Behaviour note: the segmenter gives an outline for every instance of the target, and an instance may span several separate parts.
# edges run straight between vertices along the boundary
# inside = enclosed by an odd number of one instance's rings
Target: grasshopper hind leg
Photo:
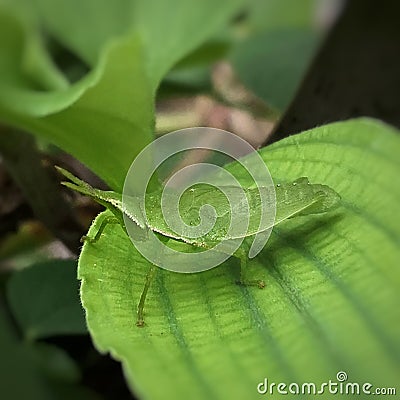
[[[235,282],[239,285],[246,286],[255,286],[261,289],[264,289],[266,285],[265,286],[265,281],[260,279],[253,280],[249,280],[246,278],[246,274],[248,267],[248,259],[246,253],[243,251],[239,250],[235,255],[240,261],[240,277],[238,281]]]

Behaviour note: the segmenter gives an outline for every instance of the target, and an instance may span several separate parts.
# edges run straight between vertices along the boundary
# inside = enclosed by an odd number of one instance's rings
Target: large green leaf
[[[262,150],[261,154],[276,181],[289,181],[301,176],[308,176],[312,182],[328,184],[342,196],[342,206],[332,213],[293,219],[275,230],[265,250],[249,264],[249,277],[263,278],[268,286],[263,290],[251,287],[239,287],[233,283],[237,277],[237,262],[233,259],[210,271],[185,275],[160,270],[150,291],[146,311],[146,328],[136,328],[136,308],[149,263],[140,256],[119,226],[108,226],[97,244],[85,244],[79,262],[79,276],[82,281],[81,293],[89,328],[96,346],[102,352],[109,352],[122,362],[127,379],[133,391],[143,398],[159,399],[256,398],[258,384],[266,378],[271,382],[336,382],[337,371],[346,371],[349,382],[370,382],[375,386],[396,386],[400,370],[400,271],[397,264],[400,254],[400,225],[398,219],[400,208],[399,160],[400,138],[395,130],[377,121],[361,119],[327,125],[286,139]],[[95,220],[91,228],[92,234],[98,227],[104,213]],[[333,396],[326,392],[325,399]],[[227,168],[238,169],[234,164]]]
[[[0,119],[6,122],[34,133],[74,155],[99,175],[112,187],[121,189],[126,172],[135,156],[153,138],[154,120],[154,94],[163,76],[173,65],[226,23],[239,8],[243,0],[226,0],[215,3],[211,0],[194,3],[183,0],[175,0],[167,2],[138,0],[122,0],[113,2],[93,0],[76,1],[18,0],[18,10],[29,17],[15,17],[20,14],[4,9],[1,14],[0,35],[4,43],[0,47],[0,60],[8,60],[0,77]],[[32,29],[37,29],[37,24],[41,24],[58,40],[93,67],[90,73],[73,85],[65,86],[55,68],[52,69],[53,79],[47,83],[50,67],[44,47],[32,42]],[[20,66],[26,64],[27,52],[35,55],[35,64],[26,70]],[[48,90],[50,83],[59,85],[57,90]]]

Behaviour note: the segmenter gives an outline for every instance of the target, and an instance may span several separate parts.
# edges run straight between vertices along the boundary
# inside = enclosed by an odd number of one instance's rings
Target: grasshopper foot
[[[238,280],[240,281],[236,281],[236,284],[243,286],[255,286],[259,288],[260,289],[264,289],[266,285],[264,280],[249,280],[251,281],[243,280]]]
[[[138,319],[136,323],[136,326],[141,328],[145,326],[145,324],[144,319]]]
[[[83,243],[87,242],[92,244],[96,242],[97,241],[90,237],[89,236],[83,235],[80,240],[81,243]]]

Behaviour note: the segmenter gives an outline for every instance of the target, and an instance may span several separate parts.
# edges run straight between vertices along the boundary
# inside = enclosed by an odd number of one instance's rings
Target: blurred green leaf
[[[400,271],[397,267],[400,254],[400,226],[396,217],[400,211],[399,159],[400,137],[397,131],[377,121],[362,119],[330,124],[286,139],[260,151],[276,181],[288,181],[307,175],[311,182],[328,184],[342,196],[342,206],[330,214],[297,218],[276,229],[264,251],[249,264],[249,278],[263,278],[268,286],[263,290],[235,285],[238,264],[232,259],[215,269],[197,274],[178,274],[160,270],[151,289],[146,309],[147,326],[141,329],[136,327],[136,309],[148,265],[119,226],[109,225],[97,244],[85,244],[79,262],[79,276],[82,281],[82,298],[90,331],[98,349],[122,361],[126,376],[133,391],[140,396],[153,399],[258,398],[257,385],[266,378],[271,382],[314,382],[318,384],[335,378],[338,371],[346,371],[350,382],[370,382],[375,386],[394,386],[398,384],[400,353]],[[96,232],[101,217],[97,217],[89,232]],[[228,170],[236,170],[238,165],[230,164]]]
[[[228,51],[232,44],[231,38],[229,38],[226,34],[222,35],[222,32],[220,35],[213,37],[213,39],[205,43],[187,55],[182,59],[175,65],[173,70],[178,70],[181,68],[186,69],[190,67],[208,66],[209,67],[211,63],[215,62],[221,59],[227,55]]]
[[[68,85],[66,80],[54,64],[46,50],[42,37],[36,26],[29,17],[22,13],[15,13],[9,6],[5,6],[0,3],[0,63],[1,85],[7,85],[19,88],[27,87],[28,88],[42,90],[60,90],[65,89]]]
[[[234,68],[243,83],[258,96],[271,105],[283,111],[291,100],[306,70],[319,42],[318,37],[313,31],[293,28],[266,32],[247,38],[235,48],[232,54],[232,60]]]
[[[246,36],[233,48],[231,59],[233,66],[241,81],[253,92],[271,106],[281,111],[285,109],[291,100],[318,46],[322,33],[316,29],[316,18],[318,2],[314,0],[297,1],[293,0],[252,0],[248,7],[247,17],[244,24]]]
[[[18,89],[14,86],[4,85],[0,94],[0,117],[6,122],[36,134],[75,156],[94,170],[112,187],[122,187],[125,171],[135,156],[152,139],[152,96],[143,67],[138,61],[142,58],[141,47],[137,38],[129,38],[118,41],[105,50],[104,56],[95,70],[80,81],[63,91],[42,92],[25,89]]]
[[[37,258],[45,258],[44,254],[40,255],[42,248],[41,246],[45,245],[51,238],[48,232],[37,232],[37,228],[35,231],[35,223],[27,222],[19,226],[17,232],[13,232],[3,237],[0,243],[0,262],[5,262],[12,265],[12,269],[19,269],[26,265],[29,265],[36,261]]]
[[[17,338],[5,313],[0,309],[0,346],[1,350],[0,367],[0,386],[2,399],[11,399],[51,400],[60,399],[95,399],[93,393],[87,389],[77,385],[79,371],[77,367],[67,354],[57,347],[45,344],[29,343],[21,341]]]
[[[2,396],[9,396],[5,398],[17,398],[21,399],[30,397],[34,399],[50,399],[46,392],[46,388],[45,384],[39,377],[40,375],[33,364],[31,352],[26,352],[26,348],[20,344],[14,336],[12,329],[2,309],[0,312],[0,333],[1,355],[0,365],[1,387]]]
[[[63,90],[49,91],[37,90],[24,81],[16,85],[10,71],[20,71],[20,66],[23,62],[23,51],[30,39],[24,32],[24,23],[15,23],[15,17],[9,15],[4,18],[13,19],[12,28],[5,30],[6,23],[0,26],[0,36],[6,35],[4,41],[6,45],[10,31],[19,36],[18,42],[0,48],[0,59],[10,60],[11,65],[0,79],[0,118],[5,122],[34,133],[77,157],[115,189],[121,189],[126,172],[131,162],[141,149],[152,140],[154,127],[154,94],[161,79],[174,64],[201,44],[225,23],[240,7],[242,0],[226,0],[216,3],[210,0],[195,3],[179,0],[170,2],[121,0],[115,2],[92,0],[66,2],[41,0],[30,1],[18,0],[20,9],[26,6],[25,12],[37,23],[41,23],[58,40],[93,66],[93,70],[80,81]],[[17,78],[25,78],[21,72]]]
[[[198,94],[199,91],[211,91],[212,87],[211,77],[212,69],[212,65],[219,60],[223,59],[227,55],[232,43],[225,37],[220,37],[214,38],[196,49],[178,62],[170,72],[164,77],[157,93],[158,98],[166,96],[170,94],[175,95],[180,94],[191,93]]]
[[[80,378],[80,370],[73,360],[63,351],[55,346],[49,345],[45,343],[35,343],[32,347],[32,353],[34,356],[38,367],[44,375],[46,375],[51,378],[73,383],[74,382],[78,382]]]
[[[158,99],[167,97],[171,95],[173,96],[189,94],[197,95],[201,92],[210,92],[212,88],[211,75],[211,66],[200,66],[196,67],[180,68],[169,72],[162,82],[158,91],[157,96]]]
[[[226,20],[235,13],[243,2],[242,0],[224,0],[217,3],[211,0],[204,0],[198,3],[194,3],[183,0],[175,0],[167,2],[156,0],[119,0],[112,2],[105,0],[71,0],[67,2],[60,0],[33,0],[33,7],[30,0],[21,0],[31,6],[36,16],[52,34],[72,51],[80,56],[91,65],[95,65],[105,43],[111,38],[120,36],[132,31],[139,35],[143,43],[147,59],[146,70],[151,81],[155,87],[166,72],[180,59],[202,43],[209,36],[225,24]],[[80,18],[75,18],[78,9]]]
[[[55,335],[78,334],[83,334],[87,332],[83,311],[79,299],[79,284],[76,278],[76,262],[69,260],[55,260],[36,264],[19,272],[15,272],[8,282],[7,291],[9,303],[14,315],[26,338],[32,340]]]
[[[176,0],[165,2],[157,0],[142,0],[136,2],[135,11],[135,25],[143,41],[148,59],[146,69],[155,90],[163,76],[179,61],[203,43],[210,37],[224,27],[229,20],[240,10],[245,1],[241,0],[224,0],[216,2],[212,0],[203,0],[199,2],[193,2],[185,0]]]
[[[292,27],[293,28],[308,28],[312,26],[318,1],[316,0],[304,0],[300,1],[296,0],[252,0],[249,2],[248,23],[249,29],[253,32],[261,32],[267,29],[273,30],[275,29]]]
[[[132,25],[134,12],[133,8],[134,2],[131,0],[119,0],[111,2],[106,0],[86,0],[82,1],[74,0],[67,1],[59,0],[18,0],[21,4],[29,9],[32,16],[53,36],[73,53],[92,66],[96,65],[107,41],[113,38],[127,34],[129,29]]]

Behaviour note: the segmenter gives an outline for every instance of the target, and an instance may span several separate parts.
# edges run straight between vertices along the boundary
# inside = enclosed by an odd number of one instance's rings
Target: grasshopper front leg
[[[97,242],[101,236],[105,228],[108,224],[120,224],[120,222],[115,216],[111,215],[106,217],[102,220],[102,221],[94,237],[90,237],[85,235],[80,239],[81,243],[87,242],[92,243],[92,244]]]

